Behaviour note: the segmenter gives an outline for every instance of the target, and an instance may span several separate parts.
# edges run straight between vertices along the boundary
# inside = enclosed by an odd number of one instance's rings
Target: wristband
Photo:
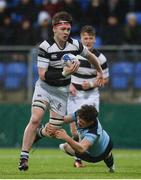
[[[63,70],[62,75],[65,77],[67,77],[67,73],[64,71]]]
[[[90,88],[93,88],[94,86],[93,82],[89,82],[90,86]]]

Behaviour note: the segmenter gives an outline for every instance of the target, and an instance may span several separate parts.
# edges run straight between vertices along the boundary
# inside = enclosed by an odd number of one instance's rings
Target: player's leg
[[[114,160],[112,152],[110,152],[106,158],[104,160],[105,163],[109,169],[109,172],[113,173],[114,172],[115,172]]]
[[[61,150],[71,156],[75,156],[75,152],[68,143],[63,143],[59,145],[60,150]]]
[[[25,129],[23,137],[22,149],[20,157],[19,170],[27,170],[28,168],[28,164],[29,152],[35,139],[36,135],[36,131],[39,126],[46,109],[47,103],[40,101],[36,100],[38,101],[34,101],[32,107],[31,117],[29,122],[26,128]]]
[[[65,86],[64,88],[62,87],[60,91],[60,88],[48,87],[48,90],[52,90],[50,92],[50,118],[49,120],[50,126],[51,124],[53,128],[54,126],[54,132],[57,129],[62,127],[62,125],[64,122],[63,118],[66,113],[67,102],[68,92],[68,91]],[[44,127],[46,128],[39,129],[38,132],[39,135],[48,136],[49,134],[47,126]],[[59,97],[58,95],[59,93]]]
[[[49,124],[51,125],[52,129],[51,133],[48,129],[48,125],[47,127],[48,123],[46,124],[44,128],[40,128],[38,132],[38,135],[40,132],[40,136],[53,136],[55,131],[56,131],[56,130],[61,128],[64,122],[63,117],[62,115],[58,114],[58,113],[51,110],[50,111],[50,115]]]

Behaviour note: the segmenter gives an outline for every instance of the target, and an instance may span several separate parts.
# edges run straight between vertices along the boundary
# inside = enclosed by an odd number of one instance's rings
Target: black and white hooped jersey
[[[80,85],[82,84],[84,80],[86,80],[90,82],[95,80],[96,76],[96,71],[97,73],[96,67],[95,69],[94,65],[90,64],[87,59],[79,55],[77,57],[79,60],[80,61],[80,65],[78,71],[72,75],[71,76],[71,82],[75,84],[80,84]],[[95,49],[93,49],[92,53],[97,57],[102,68],[103,72],[104,79],[105,78],[109,77],[109,68],[108,70],[107,60],[105,56],[97,50]]]
[[[63,49],[59,48],[59,47],[53,38],[52,39],[45,41],[42,42],[39,47],[38,54],[38,59],[37,66],[40,68],[44,68],[49,70],[47,71],[57,71],[55,72],[62,70],[63,72],[63,68],[62,64],[61,59],[64,54],[71,53],[75,55],[81,54],[84,57],[88,56],[87,55],[88,50],[82,44],[82,43],[77,40],[71,38],[70,37],[66,43],[64,48]],[[69,84],[70,84],[70,76],[62,78],[53,80],[51,79],[47,79],[45,82],[50,85],[53,86],[65,86]]]

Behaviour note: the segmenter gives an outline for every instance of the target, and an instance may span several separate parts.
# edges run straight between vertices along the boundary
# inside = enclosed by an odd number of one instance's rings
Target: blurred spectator
[[[52,17],[56,12],[60,11],[60,10],[62,6],[62,2],[59,0],[43,0],[42,10],[47,11],[51,16]]]
[[[137,21],[135,13],[128,13],[126,17],[127,23],[124,27],[124,39],[126,44],[133,44],[131,45],[136,44],[141,44],[141,26],[137,24]]]
[[[0,0],[0,26],[4,25],[3,24],[3,20],[6,16],[7,12],[6,11],[6,1],[4,0]]]
[[[41,11],[38,16],[37,32],[37,43],[42,42],[44,40],[48,39],[51,35],[51,19],[50,15],[46,12],[45,11]]]
[[[139,0],[131,0],[133,1],[129,1],[130,5],[130,11],[131,11],[134,12],[132,11],[136,12],[141,11],[141,1]]]
[[[91,25],[95,26],[96,30],[97,28],[97,33],[99,33],[99,29],[102,24],[103,23],[105,18],[104,11],[105,9],[104,8],[101,0],[91,0],[89,3],[88,8],[86,12],[86,18],[87,24],[91,24]]]
[[[1,25],[0,28],[0,45],[13,45],[15,42],[16,37],[17,39],[15,32],[15,27],[11,20],[11,17],[10,16],[6,16],[3,20],[2,24],[3,23],[2,27]]]
[[[15,13],[20,16],[21,16],[22,19],[25,18],[31,19],[29,20],[33,23],[37,20],[37,16],[40,9],[40,7],[36,5],[34,1],[32,0],[20,0],[18,5],[17,5],[15,9]]]
[[[116,16],[109,16],[107,20],[107,22],[105,26],[103,26],[101,34],[102,40],[104,45],[121,45],[123,42],[123,35],[122,37],[123,33],[122,28],[118,22],[118,20]]]
[[[52,32],[50,27],[51,25],[48,18],[45,14],[51,18],[56,12],[63,10],[69,12],[73,17],[72,36],[77,38],[81,27],[86,24],[93,25],[96,29],[98,37],[102,35],[102,40],[104,40],[104,44],[115,44],[119,45],[123,43],[130,44],[141,44],[140,35],[141,27],[137,24],[135,19],[133,18],[125,25],[126,14],[131,10],[134,10],[134,12],[141,12],[141,1],[137,0],[84,0],[0,0],[0,45],[10,45],[16,43],[23,45],[20,43],[26,44],[24,39],[21,35],[20,31],[24,29],[24,33],[29,31],[29,34],[34,30],[32,37],[33,41],[30,39],[30,45],[48,38]],[[15,23],[19,24],[19,23],[23,24],[22,19],[28,19],[30,22],[29,29],[25,30],[20,24],[21,28],[16,30],[17,34],[13,32],[15,32]],[[85,5],[88,4],[88,7],[82,8],[81,4]],[[121,29],[122,24],[124,27],[123,31]],[[33,37],[36,32],[38,36]],[[122,33],[124,30],[124,38]],[[21,42],[21,38],[23,38],[23,42]],[[28,39],[27,34],[25,39]],[[115,18],[109,18],[113,16]],[[44,13],[41,12],[44,11]],[[139,14],[138,17],[139,20]],[[120,34],[118,38],[117,37]],[[120,39],[123,38],[123,40]],[[16,42],[13,41],[16,40]]]
[[[35,45],[36,41],[37,42],[36,38],[37,34],[35,37],[35,29],[32,27],[30,19],[24,18],[26,19],[23,19],[21,23],[19,28],[17,28],[17,31],[16,35],[17,33],[17,38],[16,45]]]
[[[124,23],[126,13],[127,13],[129,9],[129,5],[128,1],[122,0],[106,0],[105,3],[104,8],[105,8],[104,12],[105,10],[105,16],[107,17],[112,16],[116,16],[118,18],[119,22]]]

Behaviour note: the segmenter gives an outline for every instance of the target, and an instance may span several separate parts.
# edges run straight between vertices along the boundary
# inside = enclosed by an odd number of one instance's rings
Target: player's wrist
[[[94,88],[94,83],[93,82],[89,82],[90,88]]]

